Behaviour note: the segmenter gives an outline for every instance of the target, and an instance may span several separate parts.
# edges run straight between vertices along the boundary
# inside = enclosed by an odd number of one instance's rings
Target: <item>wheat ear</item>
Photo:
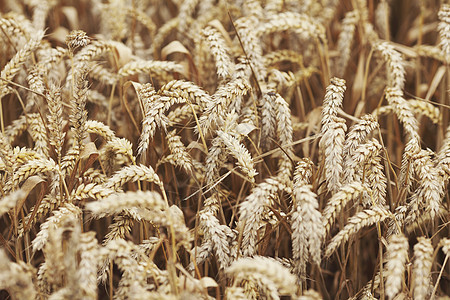
[[[184,168],[187,173],[192,173],[193,169],[193,164],[192,162],[193,158],[191,157],[182,141],[180,136],[176,135],[176,130],[167,133],[166,137],[167,139],[167,143],[171,153],[160,160],[157,164],[155,168],[157,169],[159,165],[164,163],[169,162],[176,166]]]
[[[332,117],[337,115],[338,108],[342,106],[343,99],[346,88],[345,84],[345,80],[341,79],[335,77],[331,79],[330,85],[328,85],[326,89],[326,93],[323,101],[322,118],[322,131],[326,130],[329,123],[333,122]]]
[[[139,207],[151,209],[162,209],[167,207],[165,202],[159,193],[149,191],[138,191],[134,192],[119,193],[114,194],[102,199],[95,202],[88,203],[86,208],[91,211],[93,215],[97,218],[102,218],[106,216],[118,214],[127,209],[133,207]]]
[[[354,36],[356,26],[359,18],[358,13],[355,9],[354,11],[347,12],[342,22],[342,30],[339,36],[337,44],[337,48],[341,54],[337,59],[335,71],[336,75],[341,77],[344,75],[351,53],[351,48]]]
[[[242,17],[235,21],[236,29],[237,33],[239,36],[239,40],[242,44],[242,46],[250,62],[255,73],[256,78],[258,82],[264,82],[267,75],[267,70],[264,65],[262,56],[263,52],[261,43],[259,42],[257,33],[255,29],[259,28],[259,22],[258,18],[253,15]]]
[[[223,80],[227,78],[231,75],[233,68],[233,64],[231,60],[229,54],[228,56],[229,51],[224,39],[219,32],[213,26],[208,26],[202,30],[202,37],[206,42],[214,58],[217,70],[217,74],[219,78]]]
[[[50,85],[47,98],[50,113],[48,117],[49,137],[49,144],[54,146],[57,157],[57,160],[60,165],[60,161],[61,163],[62,147],[64,142],[65,134],[63,130],[63,111],[61,95],[60,89],[54,85]]]
[[[401,90],[404,88],[405,80],[405,75],[404,62],[402,57],[400,53],[394,49],[394,48],[390,43],[386,42],[380,42],[374,45],[374,50],[380,52],[387,65],[388,82],[388,86],[394,88]]]
[[[0,288],[8,291],[11,297],[15,299],[19,299],[30,300],[35,299],[37,293],[35,287],[33,283],[33,279],[35,272],[34,268],[32,266],[21,261],[17,263],[11,262],[7,256],[3,249],[0,249]]]
[[[0,99],[9,93],[8,85],[8,81],[11,81],[20,70],[20,67],[24,64],[31,54],[34,51],[38,48],[44,35],[44,31],[38,31],[33,38],[30,39],[14,56],[3,68],[0,74],[0,78],[3,80],[0,80]]]
[[[347,241],[360,230],[364,227],[373,225],[375,223],[381,222],[390,217],[390,213],[382,207],[378,206],[373,206],[371,209],[367,209],[363,211],[358,213],[354,217],[349,218],[348,222],[345,226],[337,235],[332,238],[325,251],[325,257],[330,257],[337,248],[343,243]]]
[[[116,172],[113,176],[108,179],[104,185],[105,188],[117,190],[127,182],[134,182],[138,180],[146,181],[156,183],[160,188],[163,193],[164,191],[164,186],[162,182],[159,177],[153,169],[152,167],[143,165],[133,165],[131,166],[125,166],[120,170]]]
[[[325,228],[322,220],[322,216],[318,209],[317,195],[311,191],[311,185],[306,185],[300,180],[294,182],[293,193],[293,204],[291,214],[292,240],[293,258],[296,272],[298,276],[299,282],[303,281],[306,271],[306,264],[309,260],[316,264],[320,265],[321,257],[321,245],[325,235]]]
[[[231,262],[231,251],[230,246],[229,239],[233,238],[233,232],[228,226],[219,224],[219,221],[212,211],[206,209],[199,212],[199,218],[200,224],[205,233],[205,237],[206,241],[210,241],[214,250],[218,262],[221,269],[227,268]]]
[[[360,182],[355,182],[342,186],[338,192],[334,194],[328,202],[323,212],[323,222],[325,229],[326,227],[326,232],[329,232],[334,223],[337,214],[352,200],[357,198],[362,192],[365,188]]]
[[[314,20],[309,16],[305,14],[300,14],[293,12],[282,12],[284,13],[277,14],[270,16],[268,20],[264,22],[263,26],[259,26],[257,31],[257,35],[260,36],[264,34],[269,34],[280,31],[289,30],[289,29],[299,33],[306,34],[313,38],[318,38],[322,43],[326,44],[327,38],[326,40],[325,29],[322,24]]]
[[[231,264],[231,266],[225,270],[225,273],[237,281],[245,280],[247,276],[253,276],[257,275],[259,279],[266,279],[261,283],[269,285],[273,285],[278,289],[280,293],[289,295],[295,293],[296,286],[295,281],[295,276],[290,273],[288,269],[284,267],[278,262],[272,258],[259,256],[256,256],[252,258],[241,258]]]
[[[256,254],[256,246],[258,230],[261,225],[262,220],[266,206],[270,206],[279,188],[280,182],[270,177],[263,182],[257,185],[241,205],[239,209],[239,217],[238,228],[243,231],[242,248],[243,256],[251,256]]]
[[[373,203],[384,205],[386,201],[386,191],[387,181],[386,176],[383,172],[383,168],[380,155],[382,148],[381,144],[375,139],[370,139],[367,143],[359,145],[355,152],[354,159],[359,163],[362,168],[362,174],[360,174],[361,178],[366,182],[371,189],[371,193],[370,198],[366,196],[363,200],[363,204],[366,206]]]
[[[343,182],[344,184],[352,182],[361,180],[360,174],[356,172],[357,166],[357,162],[355,156],[356,150],[360,144],[364,142],[369,134],[375,130],[378,126],[376,119],[371,115],[364,115],[359,122],[352,126],[349,131],[345,140],[343,153],[344,157],[344,177]]]
[[[254,182],[254,178],[257,174],[257,173],[254,167],[254,163],[250,153],[240,141],[232,135],[223,131],[219,130],[217,132],[218,137],[220,137],[224,145],[231,155],[237,159],[237,164],[249,179],[252,182]]]
[[[386,295],[389,299],[393,299],[401,290],[404,277],[406,263],[408,258],[408,251],[409,247],[408,240],[403,234],[399,234],[390,236],[388,243],[386,253],[387,258],[386,269],[386,278],[385,287]]]
[[[438,13],[438,16],[440,21],[438,25],[438,29],[440,37],[440,46],[446,63],[450,62],[450,5],[446,4],[442,4],[442,5]]]
[[[426,207],[426,212],[430,214],[432,221],[434,218],[438,214],[444,192],[444,183],[441,179],[439,173],[439,169],[435,167],[433,163],[431,158],[435,154],[430,150],[421,150],[413,159],[415,172],[418,176],[420,178],[418,191],[416,191],[421,201],[423,201]]]
[[[345,139],[345,135],[347,128],[345,119],[335,116],[333,116],[325,128],[322,132],[323,134],[321,138],[320,145],[321,148],[324,153],[324,162],[325,174],[328,190],[335,194],[338,191],[342,184],[343,162],[343,152]]]
[[[78,278],[79,293],[82,297],[95,299],[97,296],[97,274],[98,268],[100,261],[100,248],[97,241],[95,237],[96,233],[92,231],[86,233],[82,233],[80,237],[80,242],[78,246],[78,251],[80,256],[80,260],[78,266],[76,277]]]
[[[50,217],[41,225],[41,229],[32,243],[33,251],[41,250],[47,242],[49,238],[50,231],[61,226],[66,220],[74,218],[79,219],[81,215],[81,209],[74,205],[69,203],[67,203],[61,207],[57,210],[53,212],[54,215]]]
[[[433,252],[434,250],[432,245],[431,240],[424,237],[418,237],[418,243],[414,247],[414,260],[412,274],[412,287],[413,291],[414,299],[426,299],[428,294],[430,290],[430,280],[433,256]]]

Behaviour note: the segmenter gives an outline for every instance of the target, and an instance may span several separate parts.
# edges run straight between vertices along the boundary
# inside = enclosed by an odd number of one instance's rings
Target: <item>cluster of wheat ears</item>
[[[335,0],[306,1],[297,0],[0,0],[0,32],[0,299],[445,299],[450,296],[450,206],[447,188],[450,176],[449,84],[450,80],[450,6],[443,1]]]

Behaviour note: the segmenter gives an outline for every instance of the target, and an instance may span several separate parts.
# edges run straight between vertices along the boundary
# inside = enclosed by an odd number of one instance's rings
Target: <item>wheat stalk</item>
[[[21,66],[24,64],[31,54],[34,51],[38,48],[44,35],[44,31],[37,31],[34,37],[30,39],[24,47],[19,50],[9,62],[5,65],[0,73],[0,78],[3,80],[0,80],[0,98],[2,98],[11,91],[8,88],[8,81],[11,81],[20,70]]]

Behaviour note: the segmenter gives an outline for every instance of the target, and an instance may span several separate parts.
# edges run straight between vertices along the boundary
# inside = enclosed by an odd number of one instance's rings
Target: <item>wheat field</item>
[[[0,299],[420,299],[450,299],[450,206],[448,188],[450,173],[450,4],[441,0],[85,0],[0,0]]]

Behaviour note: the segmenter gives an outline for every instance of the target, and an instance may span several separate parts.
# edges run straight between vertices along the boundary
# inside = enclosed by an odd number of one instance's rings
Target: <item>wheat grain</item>
[[[44,155],[44,156],[48,156],[48,148],[47,139],[48,141],[46,129],[40,116],[39,117],[31,119],[29,119],[29,125],[28,132],[31,136],[35,143],[34,148],[37,152]]]
[[[87,112],[85,108],[87,96],[88,84],[86,77],[88,71],[84,65],[75,71],[74,77],[74,85],[72,88],[73,92],[71,100],[71,104],[72,108],[70,117],[70,121],[73,129],[74,135],[74,142],[73,147],[75,151],[81,152],[84,146],[83,140],[85,139],[87,135],[86,131],[85,124],[87,120]]]
[[[348,1],[342,6],[338,0],[234,0],[110,1],[2,0],[0,7],[0,185],[1,243],[13,263],[0,252],[0,298],[95,299],[107,295],[114,299],[208,299],[212,298],[273,299],[365,299],[442,298],[446,294],[445,268],[448,258],[448,214],[446,189],[450,176],[450,130],[446,105],[445,72],[448,61],[448,5],[439,1],[396,4],[383,0],[374,3],[363,0]],[[409,257],[409,243],[418,240],[413,257]],[[321,263],[323,249],[328,262]]]
[[[212,101],[208,103],[208,104],[203,114],[199,119],[199,123],[202,132],[206,134],[209,131],[213,130],[214,128],[222,126],[225,121],[226,117],[226,113],[229,112],[228,109],[236,100],[238,98],[244,95],[246,95],[250,88],[249,84],[245,78],[240,77],[236,77],[231,79],[228,83],[223,86],[219,87],[217,91],[212,96]]]
[[[444,254],[449,255],[450,255],[450,239],[446,238],[443,238],[442,240],[441,238],[440,245],[442,245],[442,249],[444,253]]]
[[[23,17],[22,19],[20,15],[16,15],[16,17],[10,15],[9,17],[5,15],[0,19],[0,26],[4,32],[5,33],[12,38],[18,39],[22,38],[29,39],[31,33],[30,30],[31,26],[29,26],[30,21],[24,18]]]
[[[114,222],[110,225],[108,227],[108,232],[105,236],[103,243],[105,245],[112,241],[125,238],[127,234],[129,234],[133,225],[133,219],[131,216],[122,214],[117,216],[113,217]]]
[[[279,50],[275,51],[265,54],[263,58],[264,60],[264,64],[268,66],[274,65],[280,63],[284,61],[286,61],[297,64],[297,65],[302,66],[303,64],[303,56],[295,51],[283,49],[284,50]]]
[[[118,297],[123,297],[128,294],[135,288],[145,291],[144,285],[145,279],[146,281],[145,271],[131,255],[131,250],[137,250],[136,246],[132,243],[126,241],[122,239],[116,239],[108,242],[105,246],[106,253],[109,259],[114,261],[123,272],[126,272],[119,283],[120,289],[118,292]]]
[[[19,118],[15,120],[8,126],[5,129],[4,135],[10,143],[14,142],[15,138],[19,136],[25,131],[26,131],[28,126],[27,122],[27,118],[33,119],[38,117],[38,114],[28,114],[27,116],[23,115],[19,117]]]
[[[180,97],[184,100],[177,103],[185,102],[199,105],[204,110],[212,100],[210,95],[200,87],[191,82],[182,80],[173,80],[164,85],[158,90],[158,94],[162,96],[175,97]]]
[[[69,51],[73,51],[77,48],[79,47],[83,47],[89,44],[90,40],[89,38],[84,31],[80,30],[72,30],[66,37],[65,43],[68,45]]]
[[[443,54],[442,50],[439,47],[430,45],[418,45],[414,47],[414,49],[418,55],[432,58],[434,59],[445,63],[446,62],[446,58]]]
[[[108,126],[101,122],[94,120],[87,120],[85,123],[86,131],[89,133],[94,133],[104,138],[106,142],[109,142],[116,138],[116,137],[113,131]]]
[[[80,243],[77,250],[79,251],[80,255],[80,261],[78,267],[76,276],[79,280],[78,284],[81,291],[79,292],[83,297],[90,298],[97,298],[97,271],[99,263],[99,246],[95,237],[95,232],[90,231],[86,233],[81,234],[80,239]]]
[[[299,185],[304,184],[309,184],[311,181],[311,179],[313,171],[314,164],[309,158],[305,157],[300,160],[297,164],[294,174],[294,182]]]
[[[205,159],[206,164],[205,175],[206,184],[210,185],[214,184],[215,179],[218,177],[220,169],[226,161],[227,155],[223,150],[223,145],[219,136],[212,140],[211,146]]]
[[[13,149],[11,145],[6,136],[2,133],[0,133],[0,156],[2,160],[2,161],[5,165],[6,169],[12,176],[12,172],[15,167],[14,164],[14,154]]]
[[[106,144],[102,149],[100,156],[104,163],[105,169],[109,171],[113,170],[114,166],[123,163],[129,164],[129,163],[133,164],[136,162],[136,158],[134,157],[133,152],[132,145],[130,141],[124,138],[115,138],[110,141],[106,143]]]
[[[441,175],[442,176],[444,181],[444,185],[446,185],[447,184],[450,177],[450,127],[447,127],[447,128],[444,140],[435,160],[435,165],[436,165],[438,169],[442,170]]]
[[[213,241],[211,240],[206,240],[199,246],[192,250],[191,249],[191,253],[196,254],[191,256],[195,259],[195,264],[198,265],[202,264],[204,262],[210,257],[213,252]],[[188,265],[187,270],[192,271],[194,270],[194,263],[192,262]]]
[[[401,90],[396,87],[386,89],[386,98],[391,106],[392,106],[398,118],[402,123],[407,134],[410,136],[414,135],[417,132],[418,128],[417,120],[415,118],[408,103],[404,98],[403,100],[403,94]]]
[[[81,184],[76,188],[78,189],[74,190],[70,196],[71,199],[75,199],[80,200],[88,198],[99,199],[101,199],[109,196],[114,193],[113,189],[106,188],[102,185],[97,183],[90,183],[86,184]]]
[[[288,104],[285,99],[278,94],[275,95],[274,105],[276,114],[277,126],[277,136],[279,140],[280,145],[283,149],[285,153],[282,157],[278,164],[278,168],[279,172],[277,176],[281,183],[285,184],[291,181],[290,179],[293,168],[291,158],[293,155],[293,147],[291,146],[293,142],[293,133],[291,117],[291,112]]]

